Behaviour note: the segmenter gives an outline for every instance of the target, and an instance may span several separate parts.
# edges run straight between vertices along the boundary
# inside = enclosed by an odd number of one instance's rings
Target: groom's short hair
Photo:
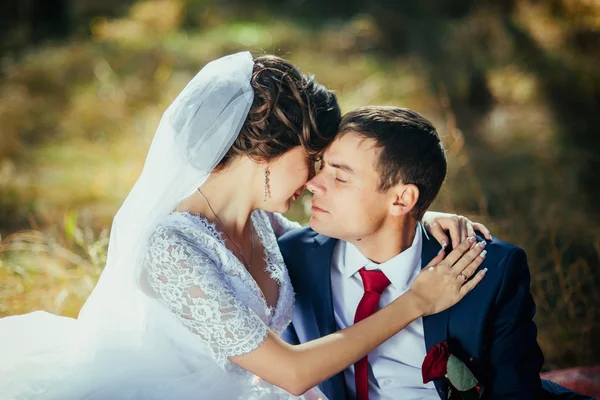
[[[340,125],[339,136],[349,132],[354,132],[367,139],[375,140],[375,147],[380,150],[378,164],[376,168],[380,175],[378,190],[383,193],[400,182],[406,184],[413,184],[417,186],[420,194],[412,214],[419,221],[437,195],[445,178],[447,170],[447,164],[444,147],[434,126],[425,118],[416,112],[405,108],[386,106],[368,106],[359,108],[348,113],[343,116]]]

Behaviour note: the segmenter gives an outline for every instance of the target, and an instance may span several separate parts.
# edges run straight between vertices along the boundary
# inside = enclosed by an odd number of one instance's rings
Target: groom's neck
[[[412,218],[407,218],[400,221],[388,221],[379,229],[367,236],[358,239],[348,240],[351,243],[367,258],[372,261],[379,264],[386,262],[411,247],[416,233],[416,229],[418,222]]]

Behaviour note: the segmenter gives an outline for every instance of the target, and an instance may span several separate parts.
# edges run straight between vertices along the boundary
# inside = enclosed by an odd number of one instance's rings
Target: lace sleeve
[[[302,227],[298,222],[292,221],[288,219],[284,216],[282,214],[273,212],[267,213],[274,232],[277,238],[290,231]]]
[[[166,306],[212,353],[215,360],[222,366],[226,366],[228,357],[245,354],[254,350],[261,345],[268,333],[268,328],[259,317],[236,297],[232,289],[224,279],[223,273],[201,248],[176,227],[158,227],[151,237],[144,265],[148,283],[154,297]]]

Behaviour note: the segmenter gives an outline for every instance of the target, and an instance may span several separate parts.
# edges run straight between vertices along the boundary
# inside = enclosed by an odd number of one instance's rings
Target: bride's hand
[[[475,272],[484,260],[486,253],[484,249],[486,242],[477,243],[475,236],[470,236],[445,257],[445,252],[441,251],[419,274],[410,286],[409,291],[416,297],[424,315],[434,314],[449,308],[457,303],[482,280],[487,269],[482,270],[475,274]]]
[[[468,218],[454,214],[443,213],[432,211],[427,211],[423,217],[422,222],[428,233],[432,235],[444,249],[450,243],[446,231],[450,232],[451,243],[453,248],[457,247],[460,243],[470,236],[475,236],[475,231],[479,231],[488,240],[492,239],[490,232],[483,224],[470,221]]]

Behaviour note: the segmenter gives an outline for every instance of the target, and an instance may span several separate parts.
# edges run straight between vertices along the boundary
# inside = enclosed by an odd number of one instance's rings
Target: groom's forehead
[[[350,157],[353,159],[357,159],[357,157],[370,159],[378,156],[379,150],[375,145],[375,141],[374,140],[361,135],[358,133],[350,131],[339,135],[324,152],[330,156],[341,157]]]
[[[337,138],[326,150],[323,155],[323,160],[328,163],[349,165],[356,171],[363,170],[370,166],[375,167],[379,159],[379,150],[375,145],[375,141],[353,132],[348,132]]]

